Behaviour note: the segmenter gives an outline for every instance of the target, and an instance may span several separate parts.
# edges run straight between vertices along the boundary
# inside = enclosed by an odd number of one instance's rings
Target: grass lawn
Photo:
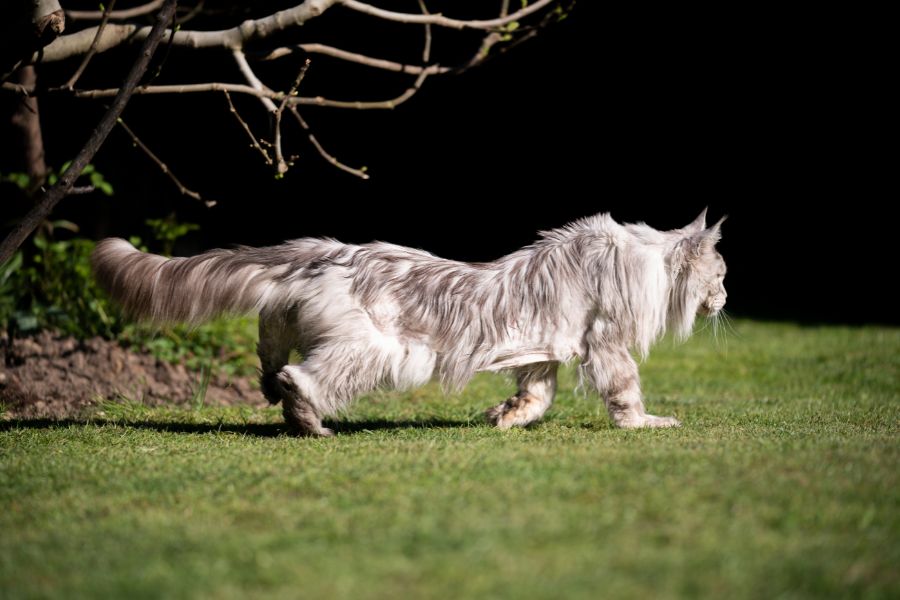
[[[381,394],[360,402],[351,414],[333,423],[339,434],[333,439],[295,439],[284,434],[279,409],[258,411],[247,408],[150,409],[137,405],[110,405],[85,423],[0,422],[0,597],[85,597],[445,598],[750,597],[900,597],[900,329],[815,327],[739,322],[726,347],[702,333],[683,346],[662,341],[641,369],[650,412],[675,415],[685,423],[677,430],[622,431],[611,428],[599,400],[574,392],[574,370],[565,370],[557,402],[543,423],[527,430],[495,431],[480,421],[480,410],[505,398],[513,389],[502,376],[480,376],[460,395],[444,398],[434,386],[403,394]]]

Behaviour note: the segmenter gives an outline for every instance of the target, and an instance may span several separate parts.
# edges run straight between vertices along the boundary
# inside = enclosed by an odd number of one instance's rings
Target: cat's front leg
[[[525,426],[540,419],[551,405],[556,391],[558,362],[546,362],[526,366],[516,370],[518,389],[517,393],[502,403],[486,411],[486,417],[489,422],[501,429],[507,429],[514,426]]]
[[[659,416],[647,414],[644,409],[639,385],[636,380],[625,389],[608,391],[604,396],[610,417],[619,428],[639,428],[678,427],[682,424],[676,418],[669,416]]]
[[[605,401],[609,415],[616,426],[623,428],[662,427],[676,427],[682,424],[673,417],[664,417],[647,414],[644,409],[637,364],[626,348],[593,348],[589,360],[583,364],[587,375]]]

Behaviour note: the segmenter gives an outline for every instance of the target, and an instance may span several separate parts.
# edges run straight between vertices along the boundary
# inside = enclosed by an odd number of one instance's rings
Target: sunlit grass
[[[2,597],[376,597],[547,597],[897,597],[900,593],[900,494],[898,426],[900,422],[900,331],[894,329],[808,328],[737,321],[726,347],[706,332],[682,346],[664,340],[641,368],[649,411],[682,419],[683,429],[622,432],[611,427],[598,400],[576,391],[574,371],[566,369],[557,402],[543,423],[526,430],[496,431],[481,423],[480,412],[512,391],[507,379],[481,375],[461,394],[445,398],[435,385],[404,394],[378,393],[332,424],[339,434],[331,439],[295,439],[284,434],[279,411],[244,408],[151,409],[135,404],[103,406],[104,415],[78,423],[0,422],[0,588]]]

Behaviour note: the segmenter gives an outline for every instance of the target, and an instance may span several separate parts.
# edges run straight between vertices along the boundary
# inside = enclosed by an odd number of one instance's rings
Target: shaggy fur
[[[653,342],[670,326],[682,338],[690,334],[696,314],[715,315],[725,304],[725,263],[716,250],[721,221],[707,230],[704,213],[684,229],[662,232],[645,225],[620,225],[603,213],[542,234],[538,242],[493,262],[471,264],[442,259],[426,252],[384,243],[349,245],[330,239],[299,239],[275,247],[211,251],[194,257],[169,259],[140,252],[120,238],[100,241],[92,257],[97,280],[131,317],[157,324],[184,322],[196,324],[226,313],[260,312],[261,390],[272,403],[282,402],[286,420],[303,434],[328,435],[320,420],[346,406],[355,397],[379,387],[402,389],[422,385],[437,375],[448,388],[461,388],[477,371],[511,371],[517,376],[518,393],[487,412],[488,419],[498,427],[523,426],[540,419],[554,399],[558,363],[579,358],[583,375],[605,399],[612,420],[621,427],[678,426],[675,418],[646,415],[642,404],[637,365],[629,350],[645,356]],[[290,350],[297,349],[305,359],[300,364],[287,364]]]

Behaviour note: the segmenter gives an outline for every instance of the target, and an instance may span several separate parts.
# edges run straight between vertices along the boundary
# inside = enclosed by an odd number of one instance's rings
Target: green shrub
[[[38,330],[53,328],[82,339],[95,336],[114,338],[122,331],[121,323],[109,303],[93,279],[89,259],[95,243],[88,239],[53,240],[47,232],[61,223],[57,222],[51,227],[43,226],[33,238],[34,251],[26,253],[20,250],[0,271],[3,301],[0,305],[0,325],[14,335],[31,333]]]
[[[184,364],[189,369],[225,372],[230,375],[251,375],[255,370],[256,318],[224,318],[196,328],[176,326],[159,329],[127,322],[95,282],[90,268],[90,256],[96,242],[84,238],[56,239],[57,229],[77,232],[77,225],[64,221],[46,222],[33,237],[31,246],[16,253],[12,259],[0,267],[0,327],[13,336],[28,335],[44,329],[54,329],[81,339],[99,336],[147,351],[165,361]],[[164,252],[169,253],[174,242],[184,234],[197,229],[198,225],[178,223],[172,214],[165,219],[148,220],[147,224]],[[145,251],[140,239],[132,236],[131,243]]]

